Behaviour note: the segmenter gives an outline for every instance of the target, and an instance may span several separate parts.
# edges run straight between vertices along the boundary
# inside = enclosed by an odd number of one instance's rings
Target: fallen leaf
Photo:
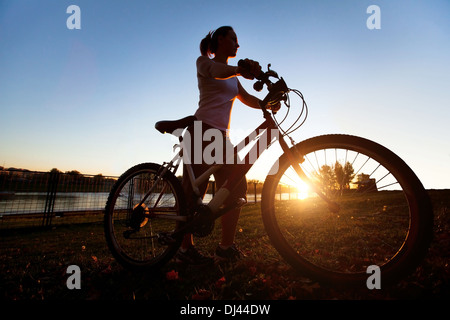
[[[178,280],[179,276],[178,278],[178,272],[174,271],[176,270],[172,270],[166,273],[166,279],[169,280]]]
[[[215,284],[216,288],[220,288],[225,284],[226,280],[224,276],[222,277],[221,278],[217,280]]]

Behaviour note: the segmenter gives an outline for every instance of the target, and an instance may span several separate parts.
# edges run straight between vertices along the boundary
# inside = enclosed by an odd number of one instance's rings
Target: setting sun
[[[284,186],[289,188],[289,195],[290,193],[289,199],[298,199],[303,200],[314,195],[308,184],[299,177],[292,167],[289,167],[286,171],[280,181],[278,186]],[[279,190],[277,192],[287,192],[282,187],[283,191]]]
[[[300,181],[296,183],[297,195],[299,197],[297,198],[302,200],[307,198],[310,196],[309,193],[310,189],[308,185],[303,181]]]

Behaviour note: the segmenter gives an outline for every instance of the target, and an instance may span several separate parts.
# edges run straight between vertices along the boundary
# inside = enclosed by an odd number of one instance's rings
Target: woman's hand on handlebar
[[[274,113],[278,112],[281,108],[281,102],[279,101],[275,103],[270,105],[267,105],[267,109],[272,111]]]
[[[248,59],[244,59],[244,64],[237,67],[237,73],[241,75],[243,77],[249,80],[253,80],[256,76],[256,78],[261,74],[262,70],[260,64],[256,61]]]
[[[270,106],[270,109],[274,112],[278,112],[281,108],[281,102],[279,101],[275,104]]]

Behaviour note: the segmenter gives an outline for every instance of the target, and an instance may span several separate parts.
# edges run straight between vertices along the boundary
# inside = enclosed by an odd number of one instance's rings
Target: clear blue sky
[[[0,0],[0,166],[45,171],[55,168],[64,171],[75,170],[89,174],[119,175],[130,166],[142,162],[160,162],[168,160],[174,140],[168,135],[163,136],[153,128],[157,120],[180,118],[194,113],[198,102],[195,61],[199,54],[199,41],[211,30],[223,25],[233,25],[241,46],[232,64],[245,57],[253,58],[265,66],[269,63],[287,82],[289,86],[303,91],[310,113],[305,126],[293,135],[296,141],[324,133],[348,133],[372,139],[392,149],[412,167],[427,188],[450,188],[450,36],[450,2],[446,0],[414,1],[344,0],[340,1],[284,0],[226,1],[175,0],[161,1],[50,1]],[[260,112],[235,102],[231,127],[237,134],[256,127],[262,120]],[[81,8],[81,30],[70,30],[66,27],[67,7],[73,4]],[[381,30],[368,30],[366,22],[370,15],[366,11],[370,5],[378,5],[381,10]],[[264,179],[256,169],[249,173],[249,178]],[[243,80],[244,86],[254,94],[251,82]],[[269,159],[261,159],[260,167],[268,167]]]

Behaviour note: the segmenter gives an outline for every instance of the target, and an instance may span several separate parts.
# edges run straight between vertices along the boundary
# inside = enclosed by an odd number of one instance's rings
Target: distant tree
[[[73,171],[66,171],[65,173],[69,175],[78,176],[82,174],[80,172],[76,170],[71,170]]]
[[[78,182],[76,183],[83,181],[84,176],[78,171],[77,170],[73,170],[71,171],[66,171],[65,173],[67,182],[71,183]]]
[[[98,174],[94,176],[93,179],[94,183],[96,184],[100,184],[104,179],[104,178],[102,174]]]
[[[354,170],[351,164],[347,161],[344,167],[338,162],[336,162],[334,167],[334,171],[337,185],[341,194],[342,194],[344,189],[349,189],[350,182],[355,178]]]
[[[355,177],[354,170],[351,164],[347,161],[343,167],[338,161],[333,166],[323,165],[315,175],[316,180],[324,193],[328,194],[333,191],[338,191],[341,195],[345,189],[349,189],[350,183]]]
[[[335,180],[335,176],[332,167],[327,165],[323,165],[316,174],[316,178],[324,193],[328,194],[330,191],[334,189]]]

